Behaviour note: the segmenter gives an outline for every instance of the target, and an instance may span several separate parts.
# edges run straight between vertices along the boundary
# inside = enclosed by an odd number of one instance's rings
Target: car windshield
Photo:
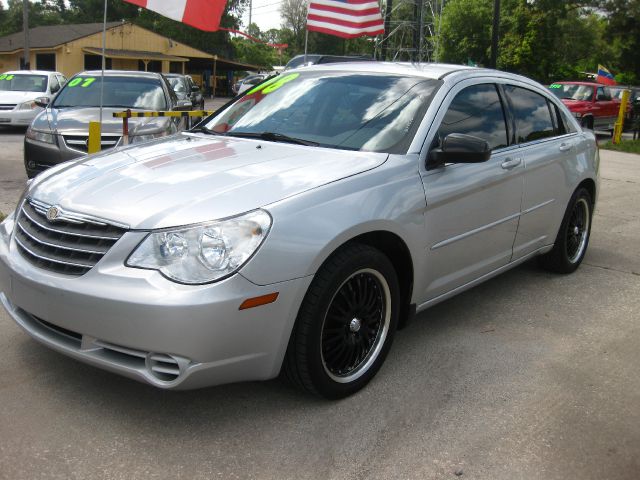
[[[46,92],[48,79],[46,75],[20,74],[2,74],[0,77],[0,91],[38,92]]]
[[[574,84],[553,84],[548,87],[558,98],[581,101],[592,101],[593,99],[594,90],[592,86],[588,85]]]
[[[270,140],[277,138],[283,141],[293,140],[332,148],[405,154],[433,96],[442,81],[386,74],[325,72],[295,72],[275,77],[247,91],[245,95],[217,115],[204,126],[210,132],[232,136],[261,137]]]
[[[104,79],[103,106],[108,107],[144,109],[149,110],[165,110],[167,105],[164,92],[159,79],[130,76],[118,76],[106,75]],[[100,103],[101,90],[100,86],[101,80],[100,76],[79,75],[70,80],[60,92],[53,103],[53,108],[84,107],[98,107]]]

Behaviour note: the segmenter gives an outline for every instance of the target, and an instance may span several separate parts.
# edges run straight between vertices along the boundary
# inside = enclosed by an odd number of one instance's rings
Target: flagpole
[[[305,26],[305,37],[304,56],[304,65],[308,64],[307,63],[307,56],[308,38],[308,28],[307,30]]]
[[[105,55],[106,51],[106,33],[107,11],[107,0],[104,0],[104,12],[103,21],[102,44],[102,66],[101,77],[100,100],[100,124],[102,124],[103,116],[103,105],[104,83],[104,75],[106,63],[106,59]]]

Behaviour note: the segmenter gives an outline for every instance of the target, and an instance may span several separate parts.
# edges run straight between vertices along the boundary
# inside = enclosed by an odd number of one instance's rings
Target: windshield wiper
[[[255,138],[269,141],[287,143],[309,146],[320,146],[318,142],[291,137],[277,132],[261,132],[257,133],[251,132],[228,132],[223,135],[244,138]]]
[[[223,133],[217,132],[211,129],[209,129],[203,126],[198,126],[188,130],[186,131],[190,132],[194,132],[203,133],[211,135],[225,135],[225,133]]]

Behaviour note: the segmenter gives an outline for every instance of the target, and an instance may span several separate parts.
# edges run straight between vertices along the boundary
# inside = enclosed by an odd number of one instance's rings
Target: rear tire
[[[593,215],[593,202],[588,189],[581,187],[575,191],[570,200],[552,250],[548,253],[540,257],[540,263],[545,269],[559,273],[573,273],[581,263],[586,253],[590,236],[591,222]]]
[[[381,366],[391,346],[398,321],[400,296],[398,279],[392,264],[386,256],[376,249],[365,245],[353,244],[334,253],[321,267],[306,293],[291,336],[283,367],[284,376],[294,384],[306,391],[329,399],[339,399],[355,393],[366,385],[375,375]]]

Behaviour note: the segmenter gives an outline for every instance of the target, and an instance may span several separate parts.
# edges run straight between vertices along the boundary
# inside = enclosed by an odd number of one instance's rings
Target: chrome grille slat
[[[82,268],[90,268],[93,266],[86,264],[79,264],[60,260],[51,258],[35,253],[22,243],[22,242],[17,236],[15,239],[18,245],[23,249],[33,256],[45,261],[50,262],[57,263],[70,266]]]
[[[88,135],[63,135],[63,139],[65,143],[69,148],[86,153],[88,152],[88,145],[87,147]],[[111,148],[115,147],[120,140],[121,136],[107,136],[101,136],[101,147],[106,148]]]
[[[60,214],[51,224],[46,215],[51,206],[33,199],[29,199],[23,203],[16,223],[18,227],[14,233],[17,248],[23,257],[39,268],[59,273],[76,276],[83,275],[94,267],[128,229],[106,223],[99,219],[91,218],[85,215],[66,211],[58,207],[56,213]]]
[[[28,217],[30,221],[36,224],[41,228],[52,232],[81,237],[86,238],[100,239],[107,240],[116,240],[120,237],[108,236],[102,236],[87,234],[82,234],[73,232],[65,231],[44,225],[34,218],[23,208],[21,213]]]
[[[0,111],[9,111],[14,109],[17,105],[18,104],[0,104]]]
[[[24,233],[34,241],[42,245],[54,248],[58,248],[66,250],[82,252],[83,253],[103,255],[108,251],[108,249],[99,251],[95,250],[89,250],[75,247],[64,244],[55,244],[44,241],[29,232],[28,227],[23,226],[19,221],[17,224],[22,231]]]

